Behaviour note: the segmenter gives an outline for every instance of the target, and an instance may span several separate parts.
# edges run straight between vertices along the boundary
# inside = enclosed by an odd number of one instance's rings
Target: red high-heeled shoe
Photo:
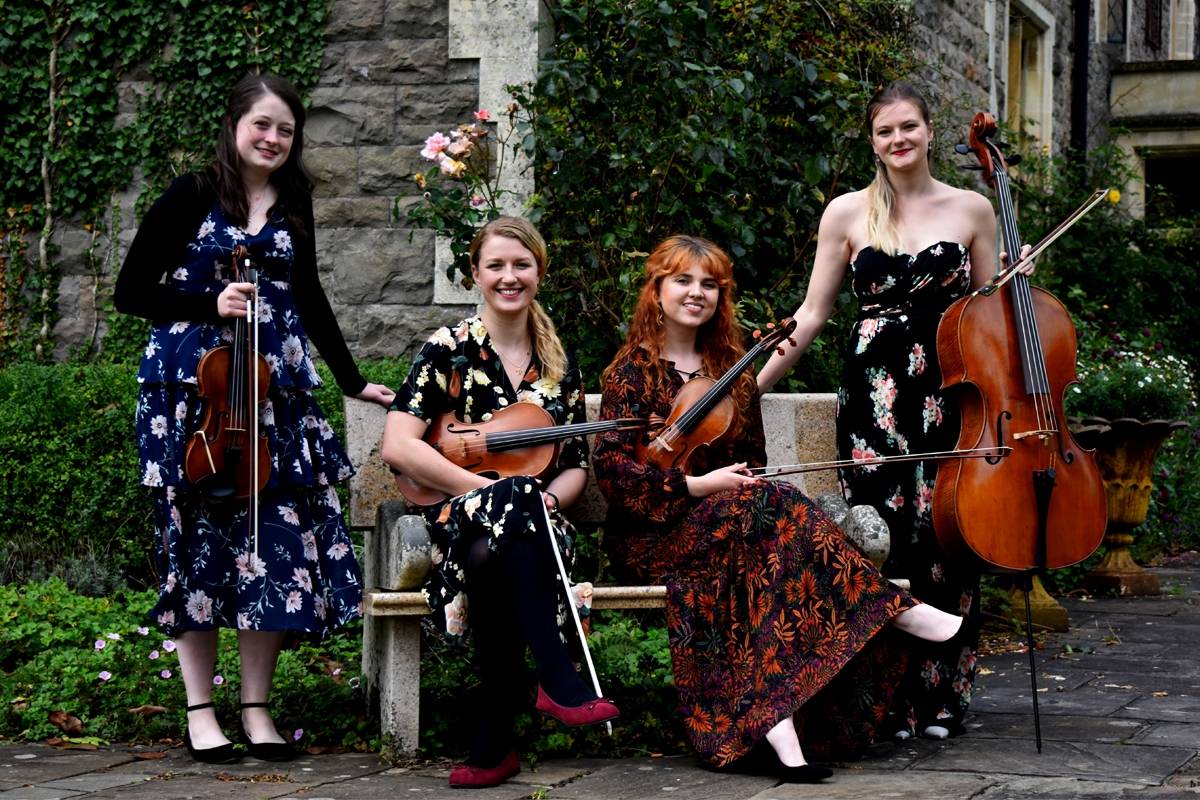
[[[549,697],[539,684],[535,708],[568,726],[581,726],[602,723],[618,717],[620,713],[619,709],[611,700],[602,697],[573,707],[562,706]]]
[[[490,768],[484,768],[466,764],[460,764],[451,771],[449,778],[449,786],[453,788],[486,788],[496,786],[520,772],[520,766],[517,754],[514,749],[497,766]]]

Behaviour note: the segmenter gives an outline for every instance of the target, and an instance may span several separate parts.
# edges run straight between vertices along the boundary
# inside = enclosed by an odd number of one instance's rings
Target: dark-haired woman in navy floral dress
[[[140,390],[136,416],[141,482],[152,491],[161,594],[151,616],[176,639],[188,700],[187,747],[196,760],[225,763],[238,757],[212,712],[211,693],[219,627],[237,629],[241,659],[242,723],[251,756],[284,761],[295,753],[275,728],[266,704],[285,631],[326,633],[361,616],[361,577],[334,486],[352,473],[350,462],[312,394],[320,381],[310,354],[309,339],[317,344],[345,394],[387,405],[393,392],[363,380],[343,339],[317,275],[310,188],[301,160],[304,110],[293,88],[280,78],[264,75],[247,77],[235,87],[218,138],[216,159],[206,172],[179,177],[146,214],[118,277],[115,299],[118,310],[150,319],[153,324],[138,376]],[[269,442],[272,475],[259,497],[259,526],[256,553],[246,502],[216,500],[187,481],[182,467],[188,441],[201,425],[203,409],[197,394],[197,366],[204,353],[231,340],[233,320],[246,316],[251,284],[232,281],[231,253],[236,245],[245,246],[259,271],[258,344],[272,375],[259,421]]]

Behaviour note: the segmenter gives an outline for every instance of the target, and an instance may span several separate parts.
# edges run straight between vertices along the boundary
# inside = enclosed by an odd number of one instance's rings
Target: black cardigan
[[[205,189],[197,175],[187,174],[175,180],[147,212],[131,245],[116,281],[114,302],[118,311],[159,322],[178,320],[217,323],[225,321],[217,314],[216,294],[191,294],[169,287],[162,282],[164,275],[180,263],[184,250],[216,201],[215,194]],[[359,394],[367,384],[357,367],[320,283],[316,263],[314,228],[311,198],[305,197],[299,215],[308,229],[303,233],[292,231],[296,257],[292,266],[291,291],[305,331],[331,369],[342,392],[350,397]]]

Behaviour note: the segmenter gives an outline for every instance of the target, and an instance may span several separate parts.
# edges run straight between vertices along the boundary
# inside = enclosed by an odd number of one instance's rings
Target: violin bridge
[[[1056,435],[1058,431],[1052,430],[1034,430],[1014,433],[1012,436],[1014,440],[1019,440],[1031,437],[1036,437],[1045,440],[1049,439]]]

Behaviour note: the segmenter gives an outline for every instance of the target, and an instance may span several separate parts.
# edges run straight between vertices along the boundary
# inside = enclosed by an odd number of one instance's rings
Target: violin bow
[[[849,459],[752,468],[745,471],[753,477],[768,478],[800,473],[833,469],[872,466],[883,464],[928,460],[937,460],[971,458],[1001,458],[1012,452],[1012,446],[997,446],[995,447],[982,447],[960,450],[954,450]]]
[[[566,601],[569,607],[578,633],[583,654],[591,676],[593,687],[597,697],[603,697],[597,673],[579,614],[576,602],[558,544],[554,534],[554,529],[543,497],[541,504],[551,546],[566,595]],[[612,736],[612,723],[609,721],[605,723],[607,733]]]
[[[247,280],[255,284],[255,289],[247,303],[247,322],[250,326],[250,352],[247,359],[252,376],[251,381],[251,402],[249,450],[252,455],[251,475],[248,510],[255,558],[259,556],[259,485],[260,475],[257,448],[260,431],[260,416],[258,403],[261,381],[256,357],[260,351],[258,312],[257,270],[253,268],[247,251],[242,245],[235,250],[235,280]],[[236,262],[240,260],[245,268],[238,268]]]
[[[1016,261],[974,292],[974,294],[991,295],[1011,279],[1017,272],[1019,267],[1031,262],[1085,215],[1092,210],[1112,191],[1109,187],[1095,190],[1089,198],[1033,247],[1027,256]]]

